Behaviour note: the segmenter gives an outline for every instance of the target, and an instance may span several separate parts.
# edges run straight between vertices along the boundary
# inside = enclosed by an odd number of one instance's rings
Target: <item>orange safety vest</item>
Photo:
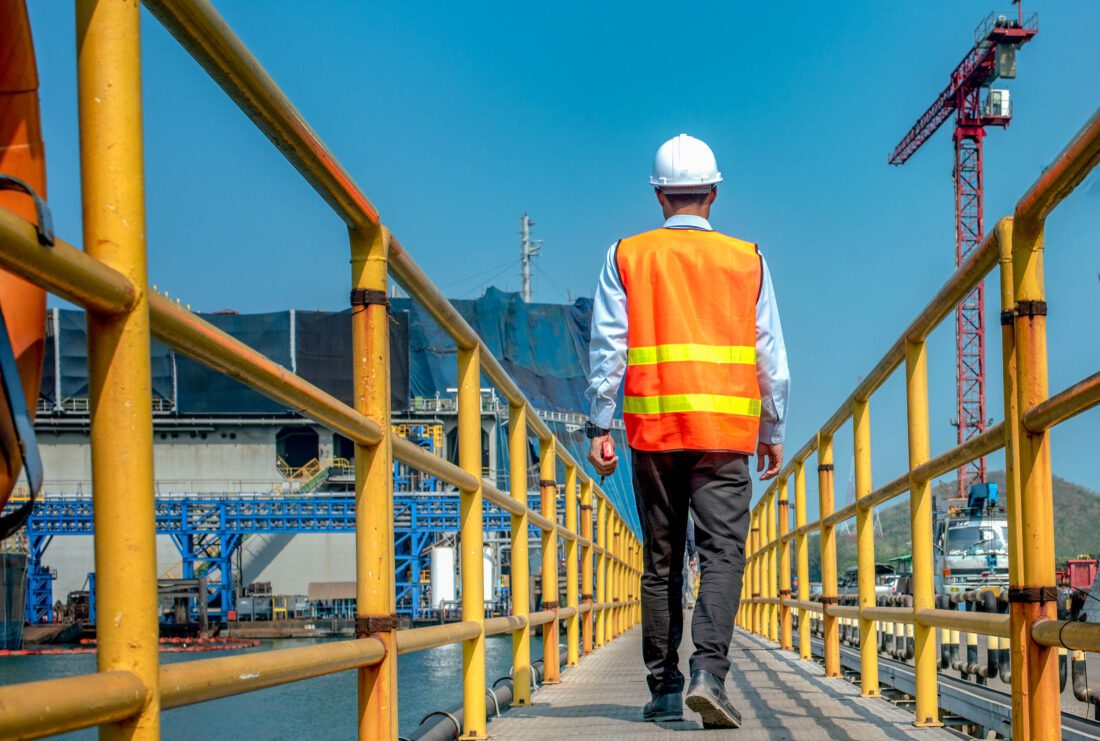
[[[755,245],[711,231],[689,228],[661,228],[619,241],[616,262],[628,301],[628,366],[625,377],[623,415],[630,447],[644,451],[716,450],[754,454],[757,444],[761,403],[756,371],[756,306],[762,282],[762,261]]]

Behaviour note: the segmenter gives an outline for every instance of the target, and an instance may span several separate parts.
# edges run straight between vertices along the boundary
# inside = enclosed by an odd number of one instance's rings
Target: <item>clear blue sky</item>
[[[513,291],[518,285],[518,216],[529,211],[544,246],[535,285],[538,301],[590,294],[609,242],[660,223],[647,178],[654,150],[667,137],[686,131],[711,143],[726,179],[712,218],[717,228],[761,244],[771,266],[786,332],[794,383],[787,449],[797,450],[877,360],[953,269],[952,147],[947,127],[902,169],[886,166],[887,154],[942,87],[972,41],[972,29],[994,7],[984,2],[740,4],[587,3],[583,4],[316,2],[217,0],[216,6],[333,150],[428,274],[453,297],[477,295],[483,279]],[[344,226],[183,50],[146,13],[144,37],[150,279],[199,310],[341,309],[347,304],[347,252]],[[987,225],[1006,213],[1099,104],[1100,47],[1095,38],[1100,9],[1092,0],[1026,4],[1041,14],[1040,34],[1018,57],[1019,79],[1010,83],[1016,118],[1008,131],[992,130],[986,140]],[[1059,390],[1095,371],[1100,359],[1100,254],[1096,234],[1100,181],[1096,173],[1050,220],[1047,242],[1052,390]],[[72,3],[32,2],[31,15],[39,53],[52,206],[61,236],[81,242]],[[876,484],[895,478],[906,467],[903,379],[898,375],[872,401]],[[1054,432],[1055,473],[1100,491],[1100,412],[1093,410]],[[953,445],[954,323],[936,332],[930,343],[933,452]],[[989,410],[1001,420],[996,276],[989,284]],[[838,500],[844,503],[850,468],[850,426],[837,437]]]

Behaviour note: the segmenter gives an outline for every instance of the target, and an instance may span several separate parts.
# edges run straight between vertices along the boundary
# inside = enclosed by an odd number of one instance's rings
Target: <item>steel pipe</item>
[[[16,741],[54,735],[102,724],[120,721],[136,715],[146,704],[147,689],[138,677],[127,671],[109,671],[94,674],[54,679],[0,687],[0,738]]]
[[[956,469],[967,463],[982,457],[1003,447],[1005,430],[1003,422],[989,427],[982,433],[929,460],[912,470],[912,475],[921,480],[931,480],[943,474]]]
[[[1030,633],[1033,640],[1040,645],[1053,648],[1063,647],[1069,650],[1078,650],[1093,653],[1100,653],[1100,624],[1094,624],[1075,621],[1069,621],[1042,619],[1032,624]]]
[[[485,635],[490,636],[513,632],[528,626],[527,615],[510,615],[485,619]]]
[[[260,353],[159,294],[151,294],[150,302],[153,335],[201,363],[241,382],[363,445],[377,445],[382,439],[382,432],[378,425],[329,394],[297,376]]]
[[[38,241],[35,226],[6,209],[0,209],[0,266],[57,295],[94,313],[103,314],[115,314],[131,310],[137,298],[135,287],[122,273],[106,265],[95,258],[59,239],[51,247],[44,247]]]
[[[394,457],[418,470],[431,475],[464,491],[468,491],[476,487],[477,478],[454,464],[433,453],[432,453],[391,431],[391,444]]]
[[[161,666],[159,674],[161,706],[167,709],[249,692],[264,688],[372,665],[382,660],[384,653],[383,643],[373,637],[301,647],[174,663]]]
[[[1038,433],[1048,429],[1072,417],[1100,404],[1100,372],[1098,372],[1027,410],[1022,416],[1022,423],[1031,432]]]
[[[462,622],[443,624],[398,631],[396,641],[398,654],[414,653],[424,650],[465,641],[478,637],[481,633],[481,625],[475,621],[462,621]],[[507,629],[490,633],[488,629],[488,621],[486,621],[486,635],[506,632]],[[507,621],[512,618],[499,618],[497,619]]]
[[[377,211],[264,68],[207,0],[144,0],[144,5],[195,59],[345,222],[349,227],[380,224],[380,219]]]
[[[1009,637],[1009,616],[1005,614],[973,612],[964,612],[956,610],[927,608],[915,610],[917,624],[930,628],[940,628],[1000,637]]]
[[[1100,109],[1098,109],[1050,165],[1045,168],[1040,176],[1028,191],[1017,203],[1015,210],[1015,225],[1024,233],[1032,233],[1043,223],[1051,211],[1071,192],[1077,187],[1100,160]]]

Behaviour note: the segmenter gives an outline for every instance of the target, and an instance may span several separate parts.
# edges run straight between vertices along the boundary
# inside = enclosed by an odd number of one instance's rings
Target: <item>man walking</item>
[[[643,652],[652,699],[643,709],[644,721],[682,720],[684,678],[678,667],[678,648],[683,634],[683,560],[689,509],[693,520],[701,581],[692,620],[693,653],[686,703],[702,716],[704,727],[740,727],[741,717],[729,701],[723,685],[730,663],[727,656],[740,596],[751,493],[748,457],[754,453],[764,481],[780,471],[789,382],[786,354],[769,272],[756,245],[715,232],[708,220],[722,178],[710,147],[683,133],[659,147],[650,180],[667,221],[661,228],[621,240],[610,248],[594,299],[590,353],[590,418],[585,430],[591,441],[589,460],[601,476],[614,472],[619,457],[603,455],[623,378],[623,415],[633,462],[635,495],[644,535],[644,570],[642,578]]]

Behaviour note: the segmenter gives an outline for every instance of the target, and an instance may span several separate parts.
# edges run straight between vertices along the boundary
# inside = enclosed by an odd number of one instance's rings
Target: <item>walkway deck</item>
[[[655,724],[640,721],[640,707],[648,698],[640,649],[640,626],[583,660],[579,667],[563,671],[561,684],[539,688],[532,706],[510,710],[489,725],[490,736],[501,741],[516,739],[620,739],[639,740],[675,738],[678,732],[700,730],[708,740],[756,741],[760,739],[837,740],[916,739],[935,741],[958,738],[940,729],[915,729],[911,724],[912,714],[881,699],[860,699],[857,687],[846,681],[824,679],[821,668],[738,630],[730,651],[733,664],[726,686],[732,701],[742,714],[744,723],[739,731],[702,731],[698,716],[685,708],[684,722]],[[685,637],[682,663],[684,670],[691,647],[690,637]]]

